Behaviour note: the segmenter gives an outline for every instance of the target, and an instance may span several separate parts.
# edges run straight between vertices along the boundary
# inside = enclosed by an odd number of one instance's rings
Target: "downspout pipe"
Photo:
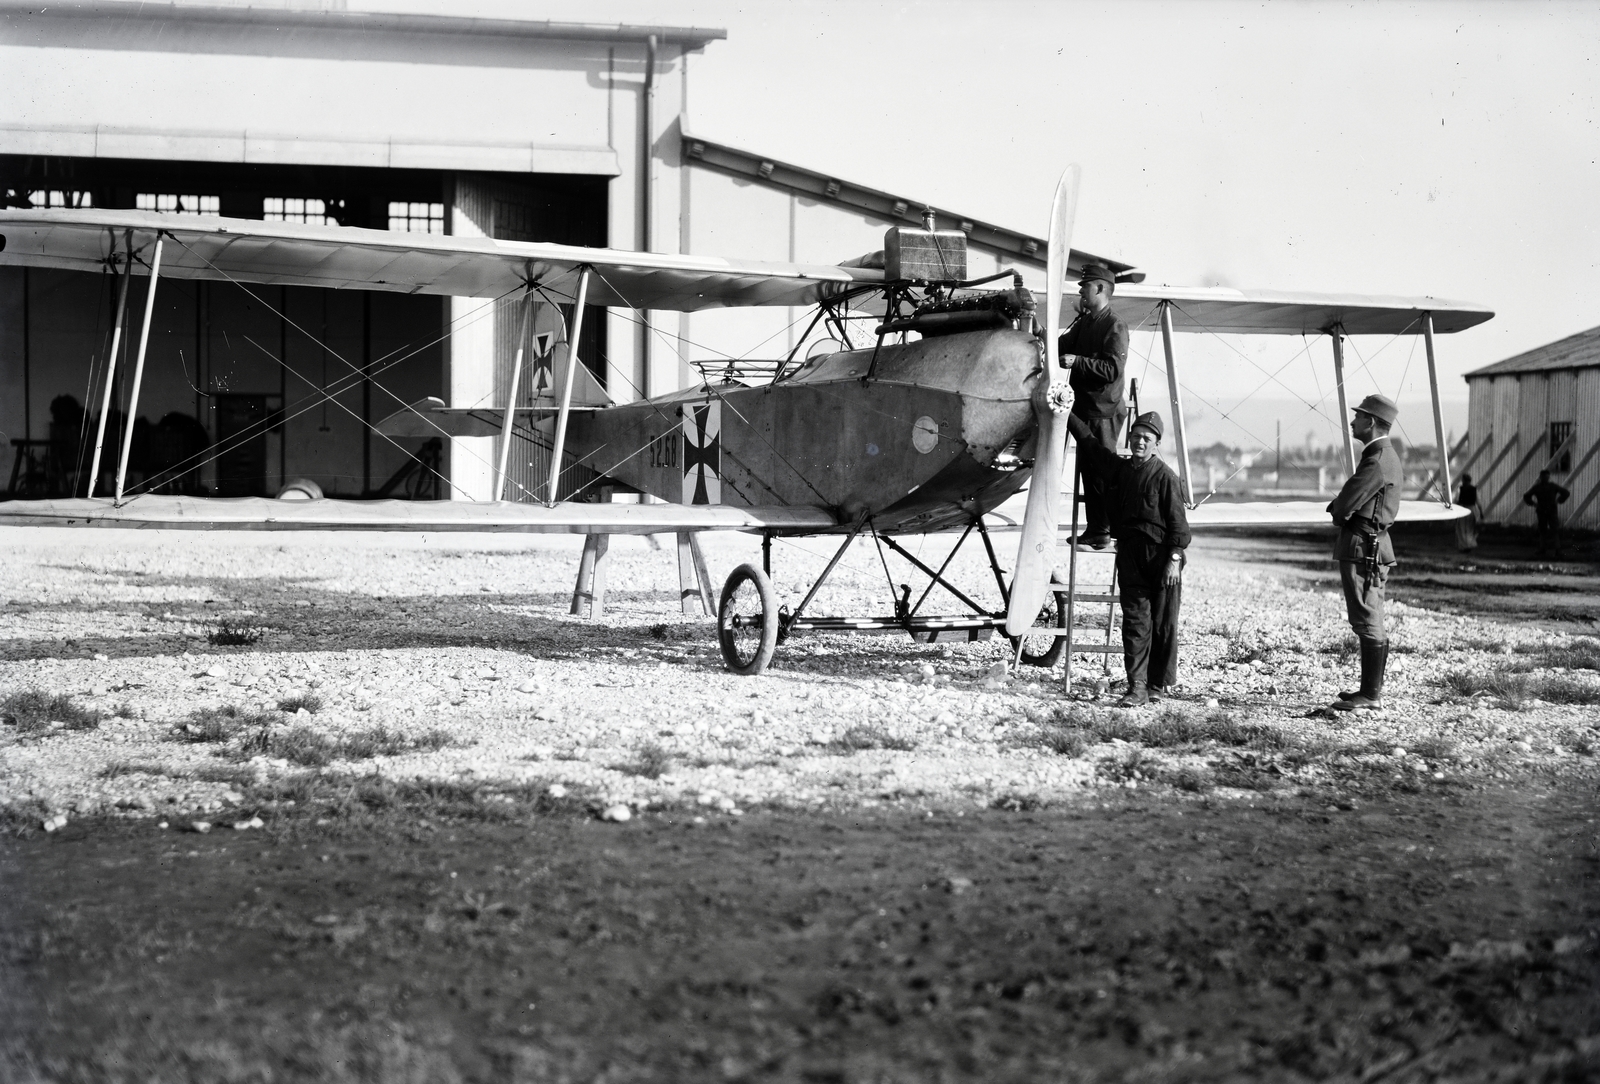
[[[657,34],[649,34],[646,39],[646,69],[645,73],[640,170],[641,214],[641,251],[653,252],[652,209],[653,205],[652,168],[655,115],[654,105],[658,42]],[[642,335],[641,360],[641,392],[648,399],[652,393],[652,331],[648,310],[640,310]]]

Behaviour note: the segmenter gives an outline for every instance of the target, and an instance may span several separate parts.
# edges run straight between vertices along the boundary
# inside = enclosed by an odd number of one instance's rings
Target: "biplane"
[[[977,638],[1001,631],[1019,644],[1041,623],[1060,622],[1052,602],[1068,436],[1062,409],[1066,372],[1053,359],[1066,283],[1092,258],[1069,247],[1079,173],[1064,173],[1051,210],[1043,307],[1016,271],[968,279],[965,235],[932,222],[887,231],[883,253],[839,265],[774,263],[334,227],[110,210],[0,210],[0,263],[97,271],[110,262],[152,279],[132,376],[129,418],[136,413],[156,278],[166,277],[478,297],[520,296],[522,328],[507,403],[492,410],[453,408],[436,399],[414,404],[377,426],[388,437],[500,436],[495,500],[385,501],[184,497],[126,490],[126,435],[112,497],[0,501],[0,524],[173,529],[585,533],[588,574],[609,535],[747,531],[763,537],[762,565],[742,564],[729,574],[714,610],[724,660],[737,673],[760,673],[787,636],[809,631],[901,630],[921,639]],[[1440,503],[1406,501],[1403,519],[1453,518],[1434,358],[1434,335],[1464,330],[1494,315],[1478,306],[1438,299],[1277,293],[1148,285],[1124,266],[1112,303],[1131,326],[1160,327],[1180,477],[1194,507],[1174,337],[1186,331],[1328,336],[1333,343],[1340,416],[1346,410],[1341,345],[1346,335],[1424,335],[1440,460]],[[805,306],[813,315],[807,333],[759,380],[729,376],[635,402],[610,403],[577,359],[586,305],[691,311],[737,306]],[[892,616],[813,615],[809,607],[851,544],[866,535],[891,548],[928,578],[916,605],[891,582]],[[959,530],[958,550],[975,533],[985,548],[1001,605],[984,605],[903,546],[903,536]],[[774,537],[840,535],[832,560],[792,609],[777,598],[770,577]],[[1190,522],[1205,525],[1326,523],[1320,504],[1299,503],[1200,506]],[[520,441],[548,451],[549,483],[531,500],[506,500],[507,457]],[[614,490],[649,495],[638,504],[560,499],[562,474],[582,468]],[[1017,557],[1008,577],[997,555],[993,530],[1017,531]],[[953,617],[921,609],[936,585],[966,608]],[[527,325],[536,300],[558,323],[537,337]],[[125,321],[120,303],[111,356]],[[712,609],[702,563],[701,592]]]

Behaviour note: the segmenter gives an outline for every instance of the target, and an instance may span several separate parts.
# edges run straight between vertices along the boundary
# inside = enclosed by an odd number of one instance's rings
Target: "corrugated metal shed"
[[[1539,372],[1567,369],[1578,369],[1600,366],[1600,327],[1595,327],[1465,374],[1469,384],[1476,378],[1497,376],[1510,373]]]
[[[1480,515],[1486,522],[1531,526],[1535,520],[1533,511],[1521,499],[1545,468],[1572,496],[1560,509],[1563,525],[1600,530],[1600,330],[1599,326],[1466,374],[1470,393],[1468,447],[1456,473],[1471,473],[1478,487]]]

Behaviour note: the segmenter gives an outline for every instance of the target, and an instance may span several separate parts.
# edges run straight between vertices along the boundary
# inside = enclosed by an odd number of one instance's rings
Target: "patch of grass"
[[[687,641],[696,637],[696,626],[681,624],[659,623],[651,626],[650,633],[655,639],[665,641]]]
[[[1099,775],[1115,783],[1152,781],[1159,775],[1159,765],[1146,755],[1143,749],[1135,746],[1126,748],[1111,756],[1103,758],[1096,767]]]
[[[294,714],[303,709],[311,714],[318,714],[325,704],[321,697],[314,694],[303,694],[287,697],[279,700],[277,709],[287,714]]]
[[[1409,751],[1419,757],[1429,760],[1440,760],[1453,759],[1457,747],[1455,741],[1441,735],[1429,735],[1412,742]]]
[[[1558,732],[1555,737],[1556,743],[1581,755],[1593,756],[1600,752],[1600,730],[1593,728],[1582,730],[1577,728],[1567,727]]]
[[[257,643],[265,634],[265,628],[249,622],[223,618],[207,633],[208,642],[215,646],[247,646]]]
[[[256,778],[255,773],[246,768],[232,767],[220,765],[204,765],[189,773],[189,777],[199,781],[226,784],[241,788],[247,787],[253,784]]]
[[[1600,641],[1585,636],[1566,644],[1530,644],[1518,645],[1514,651],[1522,657],[1503,664],[1499,669],[1517,672],[1528,672],[1539,669],[1559,669],[1600,671]]]
[[[303,773],[246,788],[246,805],[272,804],[280,810],[292,801],[297,812],[325,819],[361,819],[376,816],[392,819],[396,814],[434,820],[464,820],[500,823],[518,821],[530,815],[589,810],[592,797],[580,788],[569,785],[568,796],[558,799],[549,795],[545,784],[497,785],[426,780],[398,780],[368,777],[348,780]]]
[[[193,743],[216,743],[229,741],[241,731],[252,726],[265,726],[273,716],[259,713],[247,713],[234,705],[224,705],[219,707],[201,709],[191,713],[187,719],[175,727],[173,733],[178,739]]]
[[[667,749],[655,742],[647,742],[637,748],[632,759],[612,766],[616,770],[635,776],[652,779],[657,779],[671,768],[672,758]]]
[[[81,731],[97,729],[102,718],[98,712],[77,706],[68,695],[54,695],[38,690],[25,690],[9,695],[0,701],[0,719],[7,725],[17,726],[19,733],[36,734],[50,732],[52,722],[61,724],[60,729]]]
[[[1321,653],[1336,655],[1341,663],[1346,662],[1357,655],[1359,651],[1359,639],[1353,634],[1345,634],[1342,639],[1325,644],[1320,649]]]
[[[1075,759],[1084,755],[1088,747],[1088,742],[1083,731],[1075,728],[1056,726],[1049,726],[1042,729],[1039,735],[1039,744],[1058,755]]]
[[[163,776],[167,773],[164,768],[159,765],[125,761],[114,761],[109,763],[97,773],[97,777],[103,779],[114,779],[135,774],[141,774],[157,776]]]
[[[0,838],[11,836],[26,836],[42,832],[42,822],[52,814],[50,809],[41,799],[27,799],[20,801],[16,801],[0,806]]]
[[[1529,696],[1550,703],[1574,705],[1600,704],[1600,684],[1562,675],[1548,675],[1531,678],[1528,688]]]
[[[1160,779],[1177,789],[1193,793],[1204,793],[1212,789],[1215,785],[1211,772],[1191,767],[1184,767],[1174,770],[1168,770],[1160,773]]]
[[[839,749],[848,752],[882,749],[901,751],[909,751],[916,748],[916,743],[911,739],[895,735],[880,726],[858,725],[850,728],[840,735],[833,743]]]
[[[235,754],[240,760],[260,756],[285,760],[302,767],[323,767],[337,760],[362,760],[423,750],[430,751],[455,744],[455,738],[438,728],[413,737],[381,725],[343,735],[331,736],[307,726],[275,727],[272,717],[262,716],[239,745]]]

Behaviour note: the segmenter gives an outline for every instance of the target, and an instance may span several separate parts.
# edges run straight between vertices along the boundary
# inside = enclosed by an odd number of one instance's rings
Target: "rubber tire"
[[[747,563],[737,566],[728,578],[721,593],[718,611],[718,640],[725,663],[734,672],[746,675],[759,675],[767,669],[776,647],[779,626],[777,601],[770,579],[760,568]],[[742,655],[730,622],[737,615],[731,611],[736,595],[747,581],[754,584],[762,606],[762,630],[755,652],[748,656]]]
[[[1065,637],[1054,636],[1048,649],[1036,654],[1027,650],[1028,637],[1025,633],[1021,639],[1023,648],[1020,658],[1021,664],[1046,668],[1054,667],[1062,658],[1066,644]],[[1046,609],[1041,611],[1040,619],[1036,619],[1035,627],[1066,628],[1066,614],[1061,598],[1052,591]],[[1014,650],[1017,639],[1012,640]]]
[[[276,499],[303,500],[310,500],[323,499],[324,495],[318,483],[309,479],[301,478],[296,478],[281,487],[276,494]]]

